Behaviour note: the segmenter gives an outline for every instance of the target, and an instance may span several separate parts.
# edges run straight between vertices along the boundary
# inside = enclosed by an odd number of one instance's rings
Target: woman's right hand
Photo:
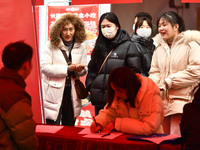
[[[68,70],[71,72],[76,70],[76,64],[72,64],[68,66]]]
[[[97,133],[97,132],[101,131],[102,127],[102,125],[98,123],[96,124],[93,122],[90,127],[90,131],[93,133]]]

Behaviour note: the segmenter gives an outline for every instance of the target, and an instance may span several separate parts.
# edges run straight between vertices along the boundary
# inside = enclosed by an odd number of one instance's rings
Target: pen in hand
[[[108,133],[103,135],[100,137],[104,137],[110,135],[110,133]]]
[[[93,120],[97,128],[97,123],[95,117],[93,115]]]

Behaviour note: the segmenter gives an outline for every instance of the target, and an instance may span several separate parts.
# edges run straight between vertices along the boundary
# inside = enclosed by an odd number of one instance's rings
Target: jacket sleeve
[[[156,84],[159,83],[160,79],[160,73],[158,65],[158,63],[157,59],[158,61],[157,57],[158,59],[157,50],[155,50],[153,54],[152,59],[151,66],[149,74],[149,78],[151,78]]]
[[[86,47],[84,43],[82,43],[80,47],[80,50],[82,50],[81,55],[81,59],[80,63],[86,65],[84,69],[85,70],[83,70],[79,72],[76,73],[80,76],[84,76],[88,71],[88,69],[87,64],[88,66],[87,61],[87,54]]]
[[[98,73],[93,70],[94,62],[94,61],[95,60],[91,59],[88,65],[88,74],[87,74],[85,83],[86,87],[88,90],[89,92],[90,90],[90,88],[93,82],[98,74]]]
[[[126,133],[138,135],[149,135],[153,134],[157,132],[161,125],[162,120],[164,116],[163,105],[162,101],[159,95],[157,93],[155,96],[154,94],[153,100],[151,106],[151,111],[150,115],[143,115],[142,119],[126,118],[116,118],[115,125],[115,129],[124,133]],[[138,115],[140,115],[139,113]]]
[[[115,120],[117,116],[117,112],[116,112],[115,108],[109,107],[111,108],[106,109],[107,104],[104,108],[105,109],[100,110],[99,114],[96,116],[96,120],[98,124],[99,122],[102,126],[104,128],[110,123],[114,121]]]
[[[141,75],[142,71],[142,63],[140,62],[142,62],[141,58],[142,60],[140,52],[137,50],[135,43],[131,42],[130,46],[127,52],[126,61],[127,66],[129,67],[137,73],[140,73]]]
[[[66,77],[67,75],[68,66],[66,62],[65,61],[64,59],[63,64],[61,63],[57,63],[53,62],[53,57],[55,57],[55,56],[53,56],[52,48],[50,48],[50,45],[47,45],[45,49],[42,50],[40,62],[41,69],[42,73],[46,75],[46,76],[53,77]],[[63,57],[64,58],[63,54],[61,53],[63,52],[57,53],[58,55],[59,53],[60,57]],[[56,56],[56,58],[57,57],[59,56]]]
[[[190,86],[199,81],[200,77],[200,45],[195,42],[190,42],[188,45],[190,49],[189,54],[189,61],[186,69],[181,71],[179,71],[173,74],[169,75],[169,77],[164,80],[167,82],[169,88],[177,89]]]
[[[36,124],[32,118],[33,114],[32,115],[32,110],[30,104],[30,102],[26,99],[25,99],[18,102],[11,107],[8,112],[4,115],[4,119],[8,128],[9,128],[14,141],[19,149],[28,150],[33,150],[37,149],[38,145],[38,140],[35,134],[35,130]]]

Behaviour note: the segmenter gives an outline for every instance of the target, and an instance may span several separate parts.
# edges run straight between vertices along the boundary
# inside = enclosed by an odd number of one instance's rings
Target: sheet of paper
[[[62,129],[64,126],[60,126],[48,125],[37,125],[36,128],[36,133],[52,133],[53,134]]]
[[[84,137],[89,138],[98,138],[109,139],[113,139],[123,134],[124,133],[118,132],[111,132],[110,135],[105,135],[107,136],[101,137],[105,134],[99,133],[92,133],[89,128],[85,128],[78,133],[80,134],[84,134],[83,138]]]
[[[141,135],[137,135],[129,137],[127,137],[127,139],[132,140],[144,140],[153,142],[157,144],[159,144],[164,141],[170,140],[172,141],[177,139],[181,137],[180,135],[170,134],[154,134],[152,135],[147,136]]]

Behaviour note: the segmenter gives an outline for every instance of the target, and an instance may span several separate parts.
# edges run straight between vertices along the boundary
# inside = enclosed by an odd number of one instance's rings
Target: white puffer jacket
[[[61,49],[66,51],[66,52],[68,56],[69,52],[67,48],[63,43],[61,40],[61,44],[56,48],[53,47],[48,43],[47,47],[42,51],[41,59],[40,61],[43,80],[43,95],[44,103],[45,119],[50,119],[56,121],[58,115],[62,100],[65,84],[66,77],[68,74],[67,69],[68,71],[68,65],[60,49],[61,47]],[[75,43],[73,48],[71,52],[72,59],[72,63],[81,63],[87,65],[87,55],[86,51],[85,44],[81,44]],[[71,80],[72,84],[71,94],[72,96],[72,102],[74,110],[74,117],[76,117],[80,115],[81,107],[81,101],[77,96],[74,85],[74,81],[73,79]],[[79,76],[84,76],[87,72],[87,67],[85,67],[85,69],[81,72],[77,72]]]

